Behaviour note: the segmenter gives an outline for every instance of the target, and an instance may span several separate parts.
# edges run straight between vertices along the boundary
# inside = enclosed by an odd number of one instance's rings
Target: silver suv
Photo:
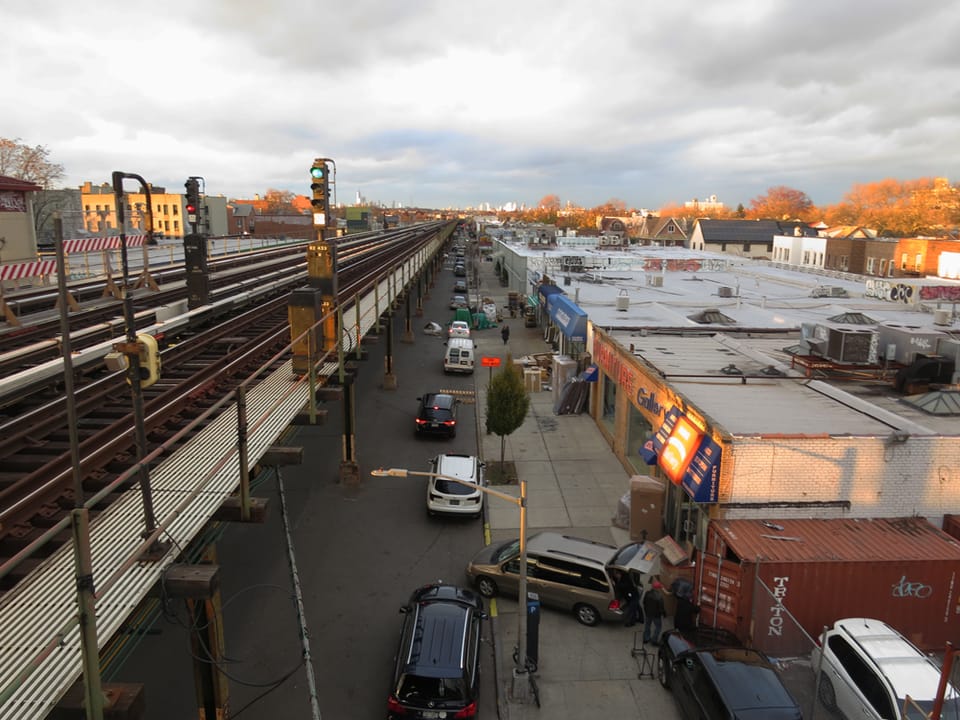
[[[638,588],[648,587],[652,577],[660,572],[660,548],[650,542],[631,543],[620,548],[608,544],[551,532],[542,532],[528,537],[526,548],[527,558],[528,592],[538,593],[542,605],[573,612],[578,621],[589,626],[598,624],[601,619],[618,622],[623,620],[622,610],[616,597],[610,571],[616,569],[629,572]],[[516,596],[519,591],[519,539],[485,547],[469,563],[467,573],[482,596],[491,597],[501,593]]]
[[[847,718],[866,718],[884,720],[926,719],[933,705],[940,679],[940,668],[935,662],[894,629],[880,620],[861,618],[840,619],[820,637],[820,645],[814,648],[811,659],[813,669],[818,675],[818,698],[829,711],[839,711]],[[960,717],[960,695],[952,685],[947,685],[942,718]],[[915,705],[904,704],[908,694]]]

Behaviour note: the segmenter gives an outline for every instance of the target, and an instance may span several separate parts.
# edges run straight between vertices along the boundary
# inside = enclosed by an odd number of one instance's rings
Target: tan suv
[[[528,591],[537,593],[542,605],[573,612],[579,622],[592,627],[602,620],[620,622],[624,618],[615,594],[611,570],[618,569],[630,572],[638,588],[649,587],[651,577],[660,573],[660,548],[650,542],[631,543],[620,548],[608,544],[551,532],[542,532],[528,537],[526,548],[527,557]],[[469,563],[467,573],[482,596],[491,597],[501,593],[514,596],[518,594],[520,561],[519,556],[519,538],[485,547]]]

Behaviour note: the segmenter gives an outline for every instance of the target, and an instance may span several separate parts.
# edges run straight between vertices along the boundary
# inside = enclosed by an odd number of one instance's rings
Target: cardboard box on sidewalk
[[[630,502],[629,527],[631,540],[636,542],[646,538],[652,539],[661,537],[663,533],[663,525],[662,520],[664,496],[665,491],[663,482],[653,477],[641,475],[633,475],[630,481]]]

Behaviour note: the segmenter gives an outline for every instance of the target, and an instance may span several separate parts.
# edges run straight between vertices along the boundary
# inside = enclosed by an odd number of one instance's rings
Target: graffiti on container
[[[783,601],[787,594],[789,580],[789,576],[777,577],[776,575],[773,579],[773,598],[777,601],[770,607],[770,616],[768,628],[768,636],[782,636],[784,620],[784,616],[787,612],[783,605]]]
[[[908,582],[904,574],[898,583],[892,585],[892,596],[900,598],[913,598],[924,599],[931,596],[933,590],[931,586],[923,583],[915,582]]]
[[[907,304],[913,303],[914,286],[901,283],[892,283],[885,280],[867,280],[864,295],[869,297]]]
[[[926,301],[935,300],[960,301],[960,286],[924,286],[920,288],[920,298]]]

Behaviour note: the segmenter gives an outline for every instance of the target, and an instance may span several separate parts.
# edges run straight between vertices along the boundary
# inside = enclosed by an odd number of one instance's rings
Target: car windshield
[[[509,558],[519,555],[519,538],[508,542],[498,548],[493,555],[493,559],[494,563],[498,563]]]
[[[396,692],[397,699],[402,702],[414,704],[442,701],[462,701],[466,699],[466,689],[463,681],[455,678],[438,678],[409,674],[405,674],[401,679]]]

